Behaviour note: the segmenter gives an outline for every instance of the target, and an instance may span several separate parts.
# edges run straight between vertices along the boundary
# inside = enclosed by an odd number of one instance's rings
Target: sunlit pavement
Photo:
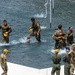
[[[11,63],[8,62],[8,74],[6,75],[51,75],[51,70],[52,68],[38,69],[33,68],[19,65]],[[61,66],[61,74],[59,75],[64,75],[64,68],[63,70],[64,66]],[[0,66],[0,75],[1,75],[2,71],[3,72]]]

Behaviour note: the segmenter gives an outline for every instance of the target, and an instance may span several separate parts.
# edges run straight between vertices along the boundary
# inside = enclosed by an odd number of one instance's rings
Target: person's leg
[[[61,38],[59,41],[59,49],[62,48],[63,48],[63,40]]]
[[[70,71],[70,75],[73,75],[74,71],[74,66],[75,65],[71,64]]]
[[[56,71],[56,75],[60,75],[60,69],[59,69],[57,70]]]
[[[60,75],[60,64],[57,64],[56,69],[56,75]]]
[[[31,36],[34,36],[34,32],[31,32],[27,37],[27,42],[31,42],[30,41]]]
[[[56,64],[53,64],[52,71],[51,70],[51,75],[54,75],[56,71]]]
[[[40,42],[42,41],[39,39],[41,39],[40,34],[41,33],[37,34],[37,32],[35,36],[37,41]]]
[[[1,66],[3,70],[3,73],[0,75],[4,75],[5,73],[5,65],[2,63],[1,62]]]
[[[58,49],[58,42],[59,41],[55,40],[55,49]]]
[[[7,75],[7,69],[8,71],[7,63],[5,63],[4,66],[4,75]]]
[[[65,66],[64,64],[64,75],[70,75],[70,64],[66,64]]]
[[[9,43],[9,36],[5,38],[6,43]]]
[[[2,43],[6,42],[5,41],[5,39],[3,35],[2,36]]]
[[[53,67],[51,73],[51,75],[54,75],[55,73],[55,67]]]
[[[71,45],[72,44],[74,43],[74,39],[73,36],[70,36],[70,41],[69,39]]]
[[[63,39],[63,47],[66,47],[66,41],[67,40]]]

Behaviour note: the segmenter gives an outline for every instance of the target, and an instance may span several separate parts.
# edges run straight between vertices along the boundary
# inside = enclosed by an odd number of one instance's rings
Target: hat
[[[66,47],[66,50],[70,50],[70,48],[68,47]]]
[[[8,50],[6,49],[3,50],[4,53],[8,53]]]
[[[60,51],[57,49],[55,49],[54,52],[57,53]]]

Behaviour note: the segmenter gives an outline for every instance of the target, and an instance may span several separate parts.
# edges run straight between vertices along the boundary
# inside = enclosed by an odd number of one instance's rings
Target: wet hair
[[[34,19],[32,16],[31,21],[35,21],[35,17]]]
[[[69,28],[70,30],[70,27]]]
[[[8,22],[5,20],[3,20],[3,22]]]
[[[71,26],[70,26],[69,29],[73,27]]]
[[[61,29],[62,27],[61,23],[59,26],[58,24],[58,28]]]

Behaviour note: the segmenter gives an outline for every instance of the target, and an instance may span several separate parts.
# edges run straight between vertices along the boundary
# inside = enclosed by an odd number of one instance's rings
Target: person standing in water
[[[0,29],[2,29],[2,42],[10,43],[9,42],[9,35],[12,31],[11,27],[8,25],[6,20],[4,20],[2,25],[0,25]]]
[[[34,19],[36,18],[31,18],[32,25],[31,29],[32,27],[32,32],[27,36],[27,40],[30,41],[30,37],[32,36],[36,36],[35,37],[38,42],[41,42],[41,38],[40,31],[41,31],[40,24]]]
[[[66,39],[67,45],[72,45],[74,42],[73,32],[73,28],[71,27],[70,26],[66,33]]]
[[[58,25],[58,29],[56,29],[52,37],[55,41],[55,49],[59,49],[65,47],[66,47],[65,39],[64,35],[65,35],[62,29],[62,25]]]

